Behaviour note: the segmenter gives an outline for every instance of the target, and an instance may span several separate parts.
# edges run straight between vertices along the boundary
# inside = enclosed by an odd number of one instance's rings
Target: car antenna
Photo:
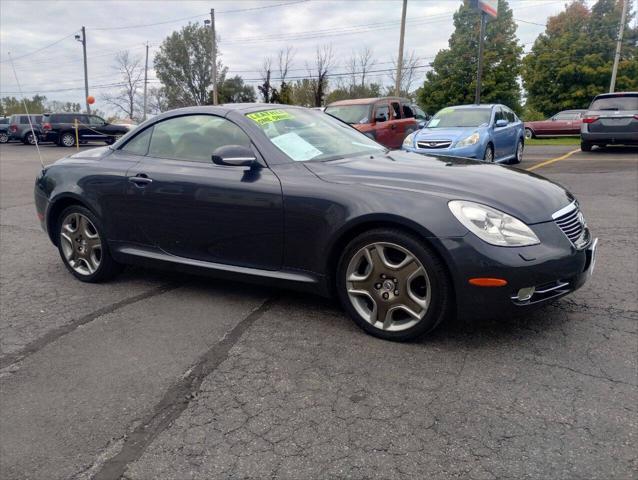
[[[34,139],[39,158],[43,171],[45,168],[39,146],[38,138],[34,130],[31,117],[28,110],[24,95],[22,91],[13,60],[10,52],[8,52],[8,56],[11,64],[14,75],[23,104],[31,130],[31,133]]]

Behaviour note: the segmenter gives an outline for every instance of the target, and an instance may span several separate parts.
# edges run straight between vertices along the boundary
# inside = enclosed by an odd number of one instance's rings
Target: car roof
[[[445,108],[466,109],[488,108],[492,108],[498,106],[503,106],[507,107],[505,105],[497,104],[469,104],[467,105],[455,105],[447,107],[443,107]]]
[[[371,97],[367,98],[351,99],[336,101],[329,104],[326,106],[337,106],[360,105],[365,105],[374,103],[381,100],[395,100],[411,104],[412,102],[408,99],[401,97],[391,96],[389,97]]]
[[[632,96],[638,96],[638,92],[634,91],[630,92],[621,92],[605,93],[597,95],[596,95],[595,99],[600,98],[611,98],[615,97]]]

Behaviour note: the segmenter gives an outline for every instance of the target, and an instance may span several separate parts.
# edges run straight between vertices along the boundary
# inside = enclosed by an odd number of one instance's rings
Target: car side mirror
[[[255,155],[251,149],[247,147],[239,145],[228,145],[217,148],[213,153],[211,158],[212,162],[218,165],[233,166],[251,166],[257,162]]]
[[[498,128],[503,127],[508,125],[508,121],[504,119],[500,119],[496,121],[495,126]]]

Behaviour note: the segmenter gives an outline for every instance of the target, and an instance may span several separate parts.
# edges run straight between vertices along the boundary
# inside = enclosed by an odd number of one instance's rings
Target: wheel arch
[[[455,284],[450,265],[450,260],[445,249],[435,236],[427,229],[408,219],[398,216],[381,216],[370,215],[349,223],[338,232],[329,248],[326,269],[327,285],[330,292],[334,295],[336,273],[340,257],[348,243],[361,234],[370,230],[382,228],[388,228],[401,231],[421,239],[441,262],[450,281],[451,295],[455,298]]]
[[[48,207],[46,217],[46,229],[49,237],[52,243],[57,246],[57,236],[55,233],[55,223],[63,211],[67,208],[74,205],[82,206],[90,211],[95,215],[98,216],[94,210],[89,204],[80,197],[71,193],[66,193],[68,194],[61,195],[55,198]]]

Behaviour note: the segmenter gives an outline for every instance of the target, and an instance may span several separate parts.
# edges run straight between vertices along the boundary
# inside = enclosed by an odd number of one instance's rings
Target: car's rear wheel
[[[534,138],[534,133],[531,129],[527,128],[525,128],[525,137],[526,139],[530,139]]]
[[[342,304],[358,326],[370,334],[387,340],[406,341],[419,337],[433,330],[445,317],[449,308],[450,284],[441,261],[417,238],[400,230],[388,229],[375,229],[359,235],[348,244],[340,260],[337,272],[336,287]]]
[[[60,141],[59,145],[63,147],[73,147],[75,144],[75,133],[71,132],[64,132],[60,137]]]
[[[524,148],[524,144],[522,139],[519,139],[517,145],[515,155],[512,162],[514,164],[519,164],[522,162],[523,158]]]
[[[35,145],[36,141],[35,134],[34,136],[33,132],[28,132],[24,137],[24,143],[28,145]]]
[[[90,210],[78,205],[74,205],[65,209],[59,217],[57,242],[60,254],[65,265],[74,276],[83,282],[95,283],[105,281],[111,278],[121,270],[121,265],[115,262],[109,252],[107,243],[99,219]]]
[[[585,142],[581,142],[581,147],[580,145],[581,151],[587,152],[590,152],[592,149],[592,144]]]
[[[115,137],[111,137],[113,136],[109,137],[108,136],[105,140],[105,143],[108,145],[112,145],[116,141]]]
[[[485,151],[483,159],[487,162],[494,162],[494,149],[492,145],[488,144]]]
[[[1,134],[0,132],[0,144],[3,144],[8,142],[9,140],[9,136],[6,132],[2,132]]]

